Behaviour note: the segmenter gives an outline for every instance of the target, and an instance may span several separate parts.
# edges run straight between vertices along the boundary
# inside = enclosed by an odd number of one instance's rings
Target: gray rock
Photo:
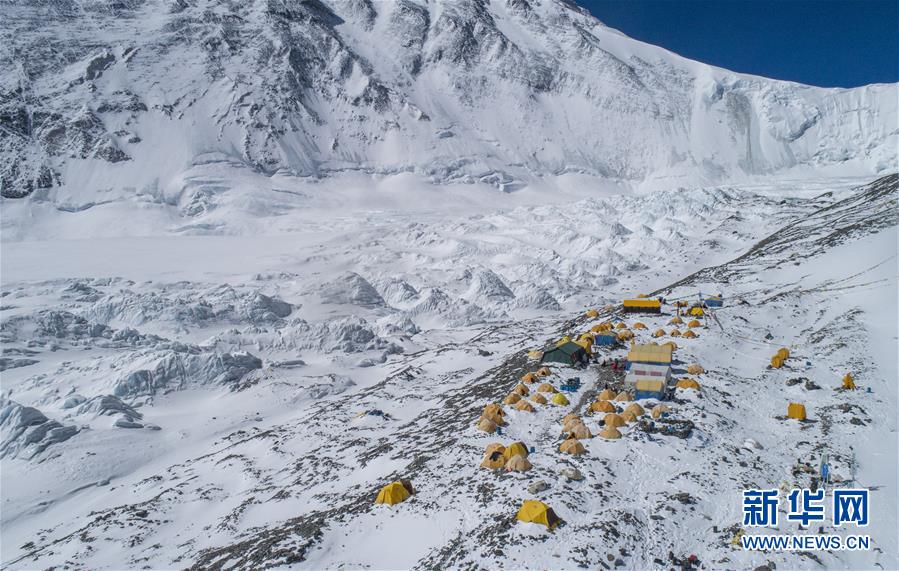
[[[565,467],[560,470],[560,474],[566,478],[570,481],[580,481],[584,479],[584,477],[581,472],[577,469],[573,467]]]
[[[549,486],[546,482],[542,480],[538,480],[529,484],[528,488],[528,492],[532,494],[536,494],[549,488]]]
[[[114,427],[121,428],[131,429],[135,429],[144,428],[143,424],[135,422],[126,418],[120,418],[114,423]]]

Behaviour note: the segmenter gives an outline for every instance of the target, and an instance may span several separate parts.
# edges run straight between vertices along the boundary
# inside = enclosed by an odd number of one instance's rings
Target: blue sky
[[[574,0],[606,24],[640,40],[661,46],[686,57],[736,71],[827,87],[850,87],[872,83],[899,82],[899,0]]]

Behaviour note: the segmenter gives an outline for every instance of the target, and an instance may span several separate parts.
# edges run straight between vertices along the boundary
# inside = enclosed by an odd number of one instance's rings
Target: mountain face
[[[623,36],[570,3],[559,0],[374,1],[370,0],[122,0],[116,1],[2,0],[4,20],[0,35],[0,102],[0,158],[3,197],[68,197],[87,189],[111,190],[126,196],[162,195],[166,201],[189,185],[192,170],[212,163],[315,181],[353,172],[383,176],[409,174],[430,182],[480,182],[509,190],[567,172],[648,185],[670,186],[742,179],[783,172],[869,175],[890,169],[896,162],[897,86],[873,85],[855,89],[823,89],[738,74],[694,62]]]

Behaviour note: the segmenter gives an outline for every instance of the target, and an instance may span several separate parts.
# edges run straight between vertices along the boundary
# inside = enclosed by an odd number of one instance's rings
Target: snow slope
[[[475,184],[511,190],[529,186],[555,187],[558,177],[575,175],[582,182],[609,179],[651,188],[689,187],[778,175],[872,176],[895,167],[897,142],[897,85],[873,85],[852,89],[823,89],[734,73],[689,60],[624,36],[563,0],[468,0],[375,2],[371,0],[259,0],[237,3],[214,0],[131,0],[115,3],[30,0],[4,3],[0,63],[12,72],[0,77],[0,111],[3,197],[33,196],[63,208],[126,202],[141,209],[164,205],[187,219],[218,207],[239,207],[228,199],[247,177],[260,178],[254,186],[277,190],[285,178],[303,188],[323,179],[340,181],[334,186],[357,186],[359,174],[383,180]]]
[[[695,552],[709,568],[753,568],[767,562],[782,568],[828,568],[891,568],[897,557],[897,506],[896,284],[896,175],[862,187],[764,186],[588,200],[575,210],[550,206],[473,216],[421,218],[409,225],[384,212],[284,245],[278,235],[248,238],[242,247],[261,255],[226,257],[234,242],[222,236],[131,239],[119,245],[97,238],[56,248],[37,242],[4,243],[2,308],[3,388],[2,552],[4,567],[150,568],[371,567],[386,568],[506,567],[565,568],[621,563],[628,568],[665,568],[669,549],[679,556]],[[485,403],[501,400],[528,369],[527,350],[593,325],[582,309],[653,289],[673,298],[721,290],[728,302],[692,339],[676,338],[679,378],[686,363],[702,363],[701,392],[676,391],[671,418],[692,427],[686,439],[629,426],[620,441],[586,440],[587,455],[575,458],[558,453],[561,417],[571,410],[581,412],[605,383],[621,381],[599,366],[578,372],[554,366],[553,384],[575,373],[584,382],[567,407],[538,406],[535,413],[511,411],[503,436],[480,433],[473,425]],[[823,451],[830,453],[835,477],[874,490],[870,552],[745,553],[729,546],[740,521],[740,493],[745,486],[805,486]],[[494,473],[477,468],[487,443],[515,439],[534,447],[531,473]],[[513,521],[520,501],[537,496],[551,505],[568,524],[553,533]],[[410,477],[418,493],[394,508],[372,505],[378,487],[398,477]],[[621,256],[615,279],[563,295],[565,288],[599,279],[589,253],[607,248]],[[577,256],[540,254],[545,270],[525,255],[540,240],[579,247]],[[789,401],[805,402],[811,423],[782,419]],[[206,252],[192,268],[163,254],[184,244],[190,255]],[[766,369],[770,355],[784,345],[794,353],[783,370]],[[852,370],[862,391],[835,391],[845,371]],[[541,308],[536,290],[545,289],[567,309]],[[558,474],[563,467],[579,468],[585,479],[571,482]],[[521,234],[521,225],[544,217],[555,222]],[[642,319],[651,327],[638,338],[669,321],[669,315]],[[147,264],[120,263],[139,246]],[[408,283],[402,257],[415,269],[422,283]],[[550,487],[533,495],[526,488],[540,478]],[[598,417],[585,417],[590,430],[598,433]],[[363,219],[372,231],[352,231]],[[358,415],[377,408],[387,416]]]

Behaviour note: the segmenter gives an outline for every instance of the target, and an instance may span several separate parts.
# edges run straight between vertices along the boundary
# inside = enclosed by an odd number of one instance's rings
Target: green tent
[[[586,363],[588,359],[587,353],[583,347],[573,342],[566,342],[556,347],[545,350],[541,362],[556,362],[568,365],[573,365],[581,363]]]

